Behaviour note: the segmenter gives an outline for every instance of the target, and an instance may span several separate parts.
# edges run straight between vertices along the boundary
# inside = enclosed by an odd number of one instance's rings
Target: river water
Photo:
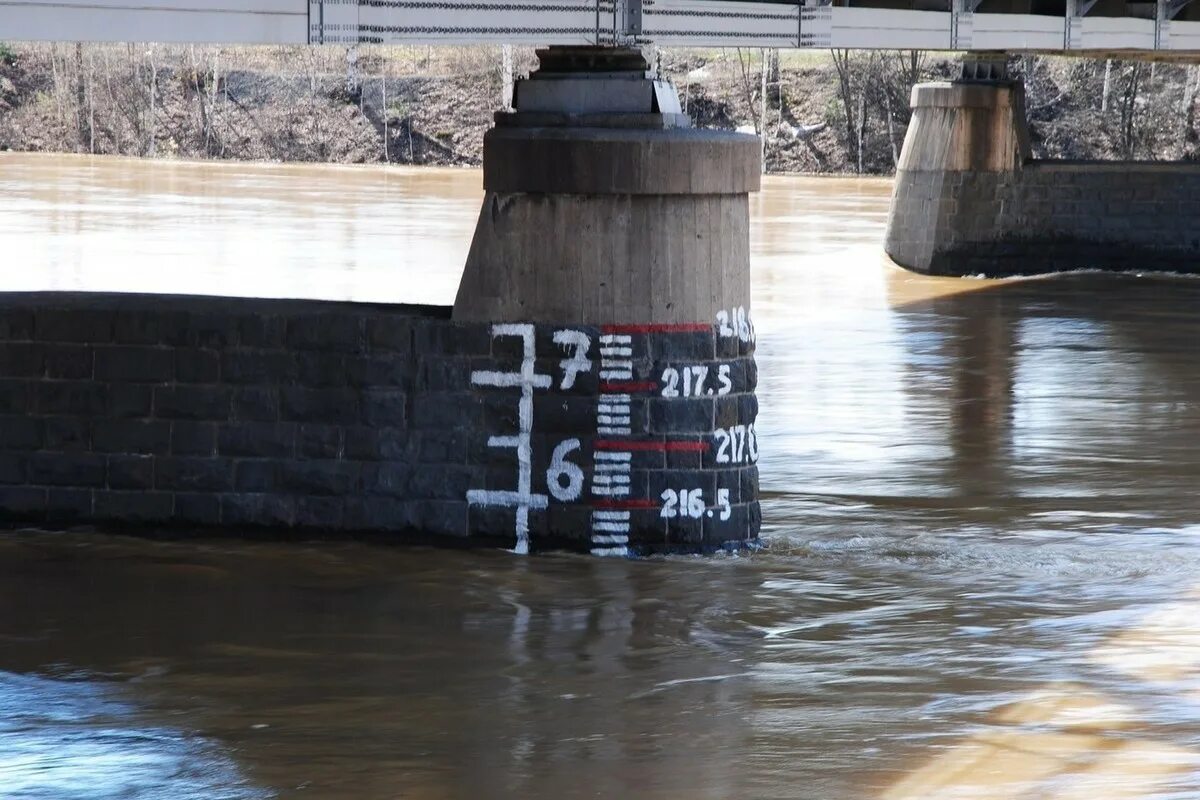
[[[0,798],[787,798],[793,800],[1099,800],[1200,797],[1200,313],[1200,281],[1162,276],[1077,275],[1006,281],[927,279],[896,270],[880,254],[889,183],[875,180],[771,178],[753,202],[754,314],[759,333],[761,462],[765,551],[751,556],[620,561],[367,546],[173,542],[25,531],[0,537]],[[123,290],[450,303],[481,196],[477,171],[179,164],[2,154],[0,158],[0,289]]]

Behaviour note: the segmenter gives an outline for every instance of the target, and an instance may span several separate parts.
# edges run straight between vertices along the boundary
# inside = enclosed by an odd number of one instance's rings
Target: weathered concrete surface
[[[524,425],[530,453],[527,493],[541,497],[527,513],[530,548],[594,549],[593,512],[615,498],[594,492],[598,450],[629,453],[629,533],[629,552],[699,551],[755,538],[758,528],[753,345],[749,329],[716,325],[690,332],[629,332],[629,380],[652,388],[626,402],[629,447],[620,450],[606,431],[600,329],[568,328],[571,347],[563,349],[563,328],[524,326],[530,342],[483,324],[454,324],[445,308],[223,298],[0,293],[0,523],[100,524],[119,531],[220,529],[226,536],[254,530],[325,536],[364,532],[399,541],[514,546],[514,510],[468,502],[472,492],[511,492],[518,489],[518,451],[488,446],[494,436],[515,436]],[[684,368],[705,367],[704,391],[670,402],[659,389],[662,375]],[[520,411],[521,386],[490,386],[479,375],[521,372],[527,366],[546,379],[530,390],[528,419]],[[700,515],[663,515],[665,489],[700,491]],[[555,450],[572,438],[576,444],[558,460],[578,467],[577,485],[550,471]],[[563,361],[578,355],[568,383]]]
[[[484,183],[486,194],[453,313],[459,321],[530,321],[574,324],[655,323],[711,324],[719,311],[750,307],[748,193],[759,189],[761,169],[758,137],[678,127],[670,98],[660,98],[663,82],[652,79],[643,56],[612,63],[590,81],[600,88],[596,109],[589,108],[587,92],[569,92],[572,102],[559,118],[548,119],[546,107],[521,108],[522,85],[542,89],[560,83],[573,88],[581,83],[570,62],[554,48],[540,53],[543,69],[518,86],[516,113],[497,115],[497,126],[485,136]],[[628,92],[632,102],[614,106],[612,92]],[[562,48],[568,56],[589,48]],[[611,58],[600,48],[597,59]]]
[[[922,273],[942,275],[1015,275],[1081,269],[1200,271],[1200,165],[1171,163],[1039,161],[1030,159],[1022,90],[1019,84],[932,84],[913,89],[913,121],[907,134],[896,177],[885,245],[886,252],[900,265]]]

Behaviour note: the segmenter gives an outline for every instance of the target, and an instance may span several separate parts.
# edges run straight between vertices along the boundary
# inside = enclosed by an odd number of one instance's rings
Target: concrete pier
[[[489,472],[489,482],[470,493],[472,519],[512,518],[518,550],[536,538],[539,517],[550,539],[587,532],[595,554],[618,555],[650,549],[699,551],[756,540],[758,527],[754,334],[749,308],[748,193],[759,188],[761,165],[757,137],[692,129],[673,86],[657,77],[639,50],[619,48],[552,48],[539,52],[540,70],[516,85],[513,113],[500,113],[485,140],[483,205],[452,316],[457,323],[490,323],[496,342],[508,342],[514,355],[500,371],[474,373],[473,381],[488,402],[516,404],[516,417],[499,421],[489,440],[501,464],[515,453],[515,470]]]
[[[900,265],[917,272],[939,275],[1022,275],[1082,269],[1200,271],[1200,238],[1194,221],[1200,217],[1200,165],[1171,162],[1094,162],[1032,159],[1024,107],[1024,89],[1020,82],[999,80],[922,84],[912,92],[913,115],[898,166],[885,244],[888,255]]]

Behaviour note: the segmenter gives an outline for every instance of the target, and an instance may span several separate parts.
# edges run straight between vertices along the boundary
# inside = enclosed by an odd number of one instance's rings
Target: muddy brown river
[[[751,555],[630,561],[339,544],[286,545],[213,540],[155,541],[80,533],[11,532],[0,535],[0,798],[89,800],[571,798],[862,800],[1183,800],[1200,794],[1200,281],[1160,275],[1070,275],[1021,280],[925,279],[894,268],[880,254],[890,184],[877,180],[770,178],[752,204],[765,551]],[[191,164],[0,154],[0,289],[113,290],[447,303],[452,300],[482,192],[477,171]]]

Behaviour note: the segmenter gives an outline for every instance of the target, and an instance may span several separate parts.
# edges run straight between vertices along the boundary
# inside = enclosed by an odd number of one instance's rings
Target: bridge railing
[[[895,0],[804,0],[800,2],[741,2],[737,0],[317,0],[0,0],[0,39],[14,41],[131,41],[268,44],[464,44],[481,43],[544,44],[609,44],[620,41],[679,46],[890,49],[1131,52],[1200,51],[1200,22],[1180,18],[1181,0],[1158,0],[1155,16],[1092,16],[1092,0],[1067,0],[1067,14],[996,13],[992,8],[1014,8],[1012,0],[945,0],[947,10],[897,9]],[[931,0],[913,0],[913,5],[928,8]]]

